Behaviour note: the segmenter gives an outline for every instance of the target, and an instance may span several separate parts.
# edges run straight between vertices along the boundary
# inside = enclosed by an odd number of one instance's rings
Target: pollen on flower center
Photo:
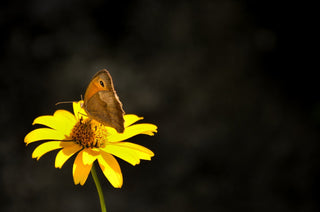
[[[107,134],[106,130],[100,123],[93,120],[88,119],[84,120],[80,119],[77,124],[73,127],[71,134],[71,139],[77,143],[85,148],[92,148],[96,147],[98,148],[104,146],[105,142],[107,139]]]

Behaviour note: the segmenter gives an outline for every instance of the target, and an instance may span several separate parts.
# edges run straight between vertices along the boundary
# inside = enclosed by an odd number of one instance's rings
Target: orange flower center
[[[94,148],[94,147],[98,148],[104,146],[106,140],[108,135],[106,130],[101,123],[98,122],[94,120],[88,119],[84,120],[81,118],[73,128],[71,134],[71,139],[77,143],[85,148]]]

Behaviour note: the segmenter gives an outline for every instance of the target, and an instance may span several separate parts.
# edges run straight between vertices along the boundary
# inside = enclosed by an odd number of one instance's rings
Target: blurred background
[[[129,140],[145,146],[155,151],[155,157],[134,167],[119,159],[124,178],[123,189],[114,189],[99,171],[108,211],[213,211],[217,212],[242,210],[249,211],[319,211],[320,168],[319,143],[320,110],[319,87],[316,68],[312,66],[315,35],[310,30],[315,27],[312,6],[307,3],[281,3],[277,1],[229,0],[183,1],[104,1],[100,0],[84,1],[41,0],[23,1],[12,0],[0,2],[0,84],[1,99],[0,182],[0,211],[100,211],[99,199],[91,175],[84,186],[74,186],[72,176],[72,165],[74,157],[68,161],[61,170],[54,168],[55,151],[43,156],[38,162],[30,157],[37,144],[31,144],[25,148],[24,136],[36,127],[31,125],[34,119],[41,115],[51,114],[58,109],[72,110],[69,104],[55,106],[56,102],[80,99],[93,75],[102,68],[107,68],[112,75],[116,90],[127,114],[132,113],[145,117],[145,122],[154,123],[159,127],[159,132],[153,137],[140,135]]]

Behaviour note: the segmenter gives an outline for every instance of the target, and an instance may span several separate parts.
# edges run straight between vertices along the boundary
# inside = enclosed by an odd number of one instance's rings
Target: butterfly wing
[[[122,133],[124,130],[124,120],[123,118],[124,112],[122,108],[122,105],[115,93],[111,91],[100,91],[96,93],[88,100],[88,101],[85,107],[85,110],[90,112],[87,112],[89,118],[94,119],[103,124],[104,125],[109,126],[114,128],[118,131],[116,132]]]
[[[122,108],[122,105],[114,89],[114,88],[111,76],[107,70],[103,69],[96,74],[93,78],[89,84],[84,97],[84,104],[83,106],[89,118],[94,119],[104,125],[112,127],[116,129],[121,134],[124,130],[124,120],[123,118],[124,112]]]

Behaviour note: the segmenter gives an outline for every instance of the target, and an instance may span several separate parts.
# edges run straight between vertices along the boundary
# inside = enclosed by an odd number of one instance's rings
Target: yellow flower
[[[94,161],[97,160],[99,165],[105,176],[115,188],[120,188],[123,183],[123,179],[120,167],[114,156],[122,159],[133,165],[139,164],[141,159],[146,160],[150,160],[154,153],[150,150],[140,145],[123,141],[138,134],[154,135],[157,131],[157,126],[152,124],[145,123],[133,124],[143,118],[132,114],[124,115],[124,123],[125,129],[123,133],[119,133],[113,128],[105,126],[94,120],[89,119],[81,106],[83,101],[73,103],[74,114],[64,110],[58,110],[52,115],[47,115],[36,118],[33,123],[48,126],[45,128],[39,128],[32,131],[26,135],[24,141],[27,145],[37,141],[46,141],[38,146],[33,152],[32,157],[38,159],[43,155],[53,150],[60,149],[55,158],[55,168],[61,168],[66,161],[73,155],[77,153],[73,166],[73,175],[74,183],[83,185],[85,183]]]

